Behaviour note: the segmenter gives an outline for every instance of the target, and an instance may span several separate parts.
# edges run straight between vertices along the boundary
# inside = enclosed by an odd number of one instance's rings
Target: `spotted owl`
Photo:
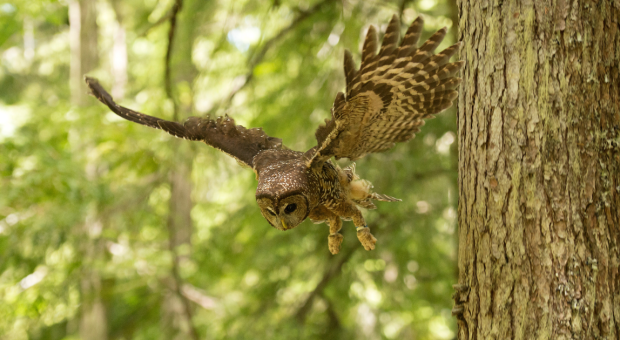
[[[281,139],[268,136],[259,128],[248,129],[237,124],[228,116],[215,119],[191,117],[183,123],[172,122],[146,115],[118,105],[94,78],[86,77],[86,82],[93,95],[119,116],[136,123],[163,130],[177,137],[195,141],[201,141],[234,157],[241,165],[249,167],[255,172],[258,183],[255,196],[262,215],[274,228],[285,231],[294,228],[307,218],[316,223],[326,222],[329,226],[328,247],[332,255],[339,252],[343,239],[340,233],[343,219],[352,220],[357,230],[357,237],[366,250],[375,249],[376,239],[370,232],[359,208],[374,209],[373,200],[393,202],[399,199],[373,192],[371,183],[356,174],[354,163],[342,169],[330,159],[348,158],[353,161],[372,153],[388,150],[398,142],[404,142],[414,137],[426,119],[449,108],[457,95],[456,89],[461,80],[456,75],[464,65],[464,61],[448,62],[462,44],[457,43],[437,54],[433,53],[446,35],[446,28],[439,30],[418,48],[417,44],[423,27],[423,19],[419,16],[409,27],[404,37],[400,42],[400,21],[394,15],[386,30],[382,44],[377,55],[377,32],[373,25],[369,28],[363,46],[361,65],[358,70],[351,54],[347,49],[344,56],[344,71],[346,79],[346,93],[337,93],[331,112],[331,118],[316,130],[317,145],[305,152],[291,150],[283,145]]]

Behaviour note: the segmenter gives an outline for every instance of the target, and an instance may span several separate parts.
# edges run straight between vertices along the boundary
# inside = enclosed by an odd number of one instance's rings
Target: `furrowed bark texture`
[[[460,55],[466,61],[459,100],[459,283],[471,286],[460,299],[465,305],[459,324],[459,339],[620,339],[620,277],[619,273],[620,217],[620,159],[619,144],[620,114],[620,1],[542,0],[467,1],[458,0],[460,39],[465,43]]]

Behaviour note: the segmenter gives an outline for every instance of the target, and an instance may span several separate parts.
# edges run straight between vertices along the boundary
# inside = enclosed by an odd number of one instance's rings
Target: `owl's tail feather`
[[[362,207],[366,209],[372,210],[377,208],[375,204],[371,201],[374,200],[389,202],[393,202],[402,201],[401,199],[398,199],[387,195],[375,193],[369,193],[369,194],[366,199],[358,200],[353,200],[357,205]]]
[[[377,208],[375,204],[369,199],[364,199],[366,200],[353,200],[355,203],[357,205],[364,208],[369,210],[373,210]]]
[[[402,200],[397,198],[382,194],[374,193],[372,193],[370,198],[375,200],[389,202],[393,202],[402,201]]]

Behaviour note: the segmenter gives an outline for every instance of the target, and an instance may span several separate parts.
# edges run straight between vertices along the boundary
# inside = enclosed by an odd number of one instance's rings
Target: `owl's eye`
[[[267,209],[268,213],[273,216],[277,215],[270,209]]]
[[[285,213],[289,214],[295,211],[297,207],[298,206],[294,203],[287,205],[284,211],[285,211]]]

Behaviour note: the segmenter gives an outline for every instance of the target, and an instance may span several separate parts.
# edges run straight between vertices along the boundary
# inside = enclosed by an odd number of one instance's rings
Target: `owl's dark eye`
[[[287,205],[285,209],[285,213],[289,214],[295,211],[297,207],[296,204],[292,203],[292,204]]]
[[[273,216],[277,215],[272,211],[269,209],[267,209],[268,213]]]

